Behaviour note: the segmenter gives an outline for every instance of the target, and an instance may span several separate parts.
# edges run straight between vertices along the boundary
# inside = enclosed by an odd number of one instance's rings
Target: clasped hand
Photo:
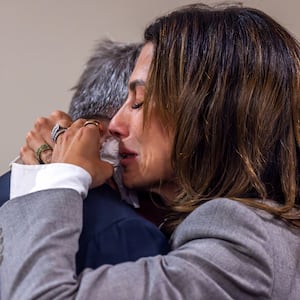
[[[96,122],[86,123],[87,119],[79,119],[72,123],[71,117],[62,111],[54,111],[48,118],[44,117],[38,118],[35,123],[33,129],[29,131],[26,137],[25,145],[20,150],[20,156],[24,164],[53,163],[67,163],[79,166],[86,170],[92,176],[92,181],[91,188],[101,185],[113,175],[113,166],[110,164],[101,160],[99,153],[102,145],[108,134],[107,126],[99,122],[98,127]],[[51,132],[56,123],[68,129],[64,133],[59,135],[55,143],[51,137]],[[36,151],[45,145],[50,147],[43,147],[41,151]]]

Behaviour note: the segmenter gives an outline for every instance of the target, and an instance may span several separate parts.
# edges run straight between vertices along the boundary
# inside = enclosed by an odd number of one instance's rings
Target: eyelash
[[[138,103],[134,103],[131,107],[132,109],[136,109],[140,108],[143,104],[143,101],[142,101]]]

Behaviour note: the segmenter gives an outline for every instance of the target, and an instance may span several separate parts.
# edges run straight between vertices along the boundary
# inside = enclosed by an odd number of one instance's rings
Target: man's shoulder
[[[89,191],[87,198],[83,201],[83,233],[86,235],[94,236],[108,232],[113,230],[121,234],[129,233],[132,237],[136,234],[140,234],[142,237],[142,233],[150,235],[162,237],[163,235],[157,226],[142,216],[130,205],[123,201],[117,191],[113,190],[109,185],[104,185],[100,187]]]
[[[10,182],[11,172],[9,171],[0,176],[0,207],[9,199],[10,191]]]

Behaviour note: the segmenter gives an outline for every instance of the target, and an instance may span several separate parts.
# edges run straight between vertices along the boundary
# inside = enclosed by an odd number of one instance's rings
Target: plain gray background
[[[24,143],[26,134],[39,116],[48,116],[54,109],[67,110],[72,94],[70,89],[77,81],[96,43],[99,39],[107,37],[118,41],[137,41],[141,40],[144,27],[157,16],[181,5],[191,3],[196,1],[174,0],[63,0],[0,0],[0,76],[1,108],[0,129],[1,143],[0,174],[7,170],[9,162],[17,156],[20,148]],[[300,0],[249,0],[241,1],[245,5],[261,9],[269,14],[286,27],[299,39],[300,35],[300,20],[299,16]],[[217,1],[202,1],[206,3],[217,3]]]

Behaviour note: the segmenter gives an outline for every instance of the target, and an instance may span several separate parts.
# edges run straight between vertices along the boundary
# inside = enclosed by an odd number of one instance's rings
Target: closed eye
[[[136,109],[140,108],[143,104],[144,103],[142,100],[141,102],[135,103],[131,106],[132,109]]]

